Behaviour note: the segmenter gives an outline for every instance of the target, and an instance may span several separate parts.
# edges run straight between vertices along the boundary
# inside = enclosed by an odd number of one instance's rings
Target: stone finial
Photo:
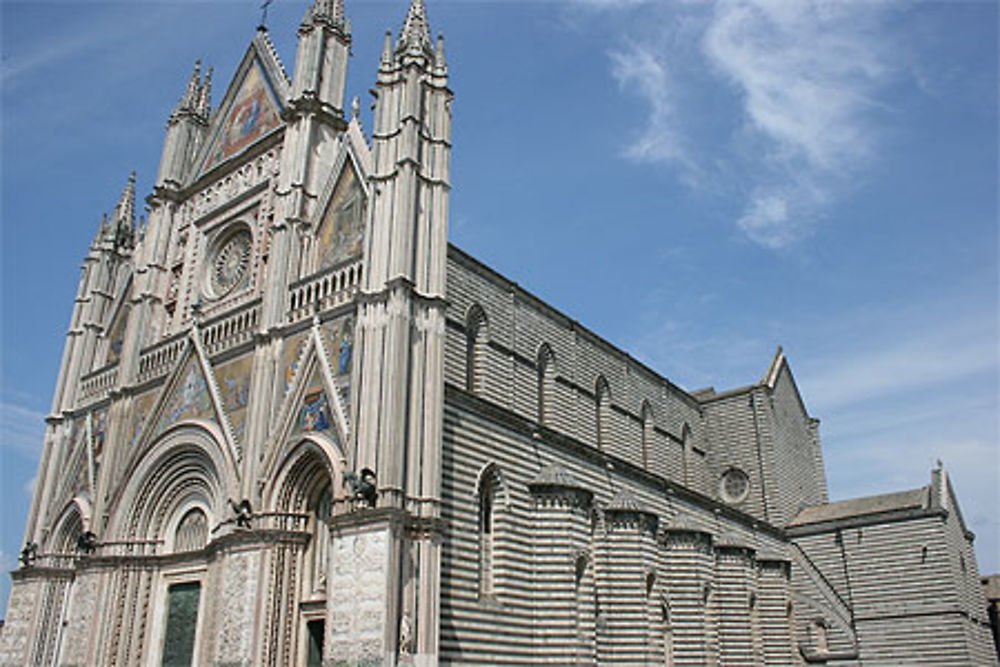
[[[391,31],[386,31],[383,42],[383,47],[380,60],[382,65],[387,65],[391,64],[393,59],[392,52],[392,35]]]
[[[351,115],[352,119],[358,119],[360,114],[360,100],[359,96],[355,95],[351,101]]]
[[[213,69],[210,66],[205,75],[204,80],[199,92],[199,98],[197,107],[197,111],[203,118],[207,119],[210,113],[211,107],[211,93]]]
[[[319,24],[325,24],[341,28],[345,25],[344,7],[343,0],[315,0],[307,11],[303,21],[303,26],[307,27]]]
[[[401,32],[397,51],[412,52],[426,54],[432,54],[432,43],[423,0],[412,0]]]
[[[440,33],[437,38],[436,47],[434,55],[434,64],[437,69],[442,69],[446,68],[446,61],[444,47],[444,36]]]

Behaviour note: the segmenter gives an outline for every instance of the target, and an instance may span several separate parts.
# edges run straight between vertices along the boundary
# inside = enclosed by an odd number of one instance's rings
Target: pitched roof
[[[928,507],[928,486],[917,489],[853,499],[803,508],[787,526],[795,526],[825,522],[911,509],[924,509]]]

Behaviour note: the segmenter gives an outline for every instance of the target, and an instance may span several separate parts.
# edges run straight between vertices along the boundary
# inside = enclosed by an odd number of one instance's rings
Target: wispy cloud
[[[44,421],[45,415],[41,412],[16,403],[4,401],[0,405],[0,447],[14,453],[34,457],[38,455],[41,449],[45,425]]]
[[[886,35],[881,24],[888,3],[831,3],[772,0],[722,0],[716,4],[714,16],[704,36],[704,52],[714,67],[740,91],[747,128],[761,152],[761,170],[738,226],[754,240],[768,247],[784,247],[804,234],[838,190],[864,169],[879,140],[879,129],[870,112],[879,107],[878,92],[894,71]]]
[[[689,161],[685,152],[675,113],[671,78],[666,64],[654,50],[640,44],[633,44],[626,50],[610,52],[613,75],[623,90],[632,90],[649,104],[649,115],[646,128],[625,147],[625,156],[640,162],[677,162],[687,165]]]
[[[784,248],[807,234],[832,203],[864,173],[878,147],[882,131],[876,117],[884,108],[879,96],[898,71],[899,50],[893,47],[885,19],[894,6],[889,2],[831,3],[807,0],[719,0],[713,5],[682,3],[653,11],[646,5],[641,12],[661,11],[659,33],[640,41],[610,53],[611,71],[623,90],[642,98],[649,108],[644,128],[625,145],[624,156],[639,162],[659,162],[678,167],[687,185],[699,187],[720,179],[729,181],[730,189],[744,192],[744,209],[734,222],[751,240],[770,248]],[[715,133],[729,134],[729,140],[699,138],[697,151],[686,149],[684,139],[703,124],[705,115],[716,119]],[[600,3],[601,7],[627,8],[633,3]],[[719,92],[694,94],[692,90],[727,89],[728,97]],[[690,62],[700,60],[700,69]]]
[[[925,321],[911,328],[909,336],[900,338],[899,333],[905,328],[885,329],[893,333],[893,339],[852,337],[848,345],[817,363],[814,370],[805,381],[814,402],[825,410],[833,410],[873,400],[899,395],[903,393],[936,389],[948,384],[957,384],[977,376],[996,377],[998,370],[997,329],[992,317],[974,314],[940,320],[936,326]]]

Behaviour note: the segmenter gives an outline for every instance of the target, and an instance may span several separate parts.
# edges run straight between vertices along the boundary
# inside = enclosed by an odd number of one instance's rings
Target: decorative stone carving
[[[330,616],[330,630],[327,639],[333,663],[358,664],[381,664],[384,648],[384,629],[386,622],[388,565],[390,536],[388,527],[373,531],[336,536],[332,540],[330,563],[331,571],[328,588]]]

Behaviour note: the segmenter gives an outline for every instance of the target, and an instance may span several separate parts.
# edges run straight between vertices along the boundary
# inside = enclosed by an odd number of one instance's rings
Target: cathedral
[[[683,389],[448,242],[452,94],[442,38],[432,39],[423,0],[412,0],[399,33],[387,34],[374,74],[374,126],[362,127],[358,102],[344,103],[352,33],[342,0],[311,0],[300,26],[294,70],[285,70],[264,28],[258,29],[218,104],[213,106],[211,75],[196,68],[168,122],[147,218],[136,222],[134,177],[98,230],[85,258],[46,431],[35,492],[0,642],[1,665],[364,665],[996,665],[972,541],[944,469],[934,469],[924,487],[834,503],[828,500],[818,421],[806,412],[788,360],[779,348],[756,383],[726,391]]]

